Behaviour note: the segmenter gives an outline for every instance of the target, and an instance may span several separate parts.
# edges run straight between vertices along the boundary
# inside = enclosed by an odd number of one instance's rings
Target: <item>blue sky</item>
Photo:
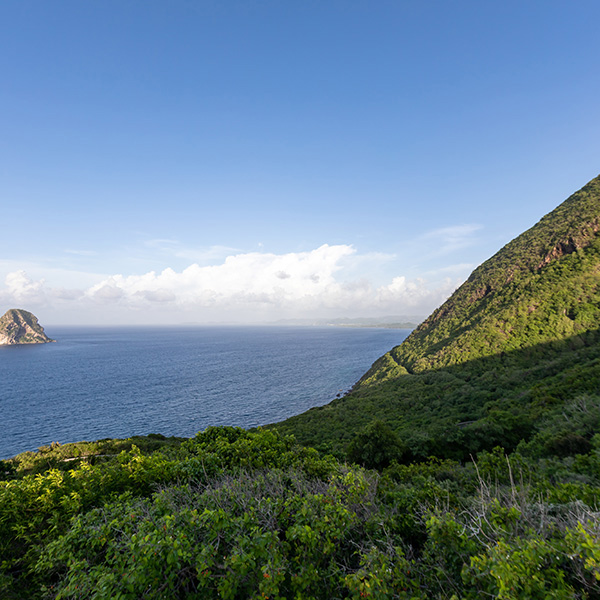
[[[46,1],[6,0],[0,4],[0,199],[3,214],[0,242],[0,310],[17,307],[33,310],[44,324],[111,323],[258,322],[289,318],[425,315],[446,298],[471,270],[600,172],[600,39],[597,33],[600,5],[594,1],[300,1]]]

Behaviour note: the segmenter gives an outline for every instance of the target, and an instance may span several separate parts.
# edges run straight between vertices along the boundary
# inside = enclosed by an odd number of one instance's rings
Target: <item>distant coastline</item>
[[[397,329],[413,329],[417,327],[419,323],[409,322],[400,322],[396,323],[327,323],[328,326],[342,327],[359,328],[374,328]]]
[[[276,325],[329,327],[333,326],[338,327],[371,328],[402,329],[415,329],[426,317],[419,315],[394,315],[396,316],[344,318],[343,317],[332,319],[290,319],[280,320],[275,323]]]

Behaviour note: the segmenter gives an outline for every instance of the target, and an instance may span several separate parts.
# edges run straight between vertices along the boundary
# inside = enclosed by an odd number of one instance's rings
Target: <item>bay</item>
[[[215,327],[53,328],[46,333],[59,341],[49,345],[0,346],[0,459],[56,441],[61,443],[153,433],[189,437],[211,425],[230,425],[248,428],[275,422],[327,403],[350,388],[378,357],[402,341],[411,330],[370,328],[306,327]]]

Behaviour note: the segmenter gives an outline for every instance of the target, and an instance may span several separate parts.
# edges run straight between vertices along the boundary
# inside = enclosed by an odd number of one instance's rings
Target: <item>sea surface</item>
[[[0,459],[56,441],[61,443],[154,433],[188,437],[211,425],[232,425],[246,428],[276,422],[329,402],[350,389],[378,357],[403,341],[411,330],[368,328],[266,327],[56,328],[45,331],[58,343],[38,345],[0,346]]]

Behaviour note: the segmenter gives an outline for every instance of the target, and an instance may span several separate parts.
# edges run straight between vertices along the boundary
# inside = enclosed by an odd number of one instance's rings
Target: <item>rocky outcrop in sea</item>
[[[52,342],[57,341],[50,338],[45,334],[44,329],[39,323],[37,317],[31,313],[22,309],[9,309],[0,319],[0,345],[37,344]]]

